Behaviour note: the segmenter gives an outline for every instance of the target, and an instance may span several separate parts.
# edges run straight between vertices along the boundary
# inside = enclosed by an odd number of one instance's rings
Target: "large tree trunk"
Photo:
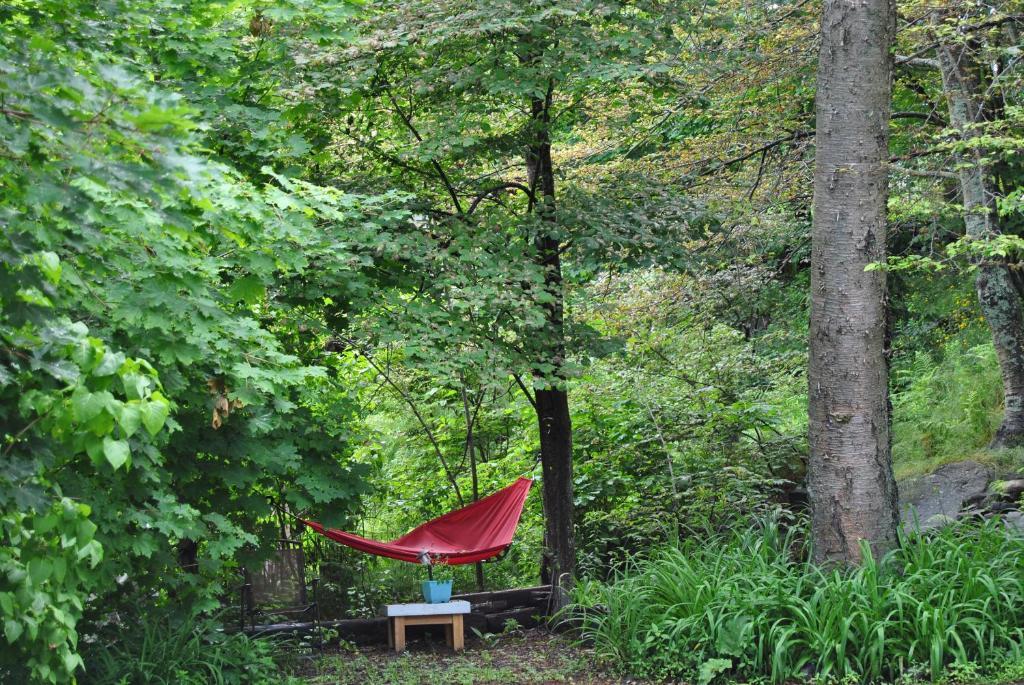
[[[545,523],[545,543],[548,571],[551,576],[553,610],[561,608],[568,602],[568,592],[571,588],[575,571],[575,553],[573,521],[574,517],[571,428],[567,392],[560,389],[543,389],[536,392],[537,412],[541,445]]]
[[[826,0],[823,12],[816,101],[816,151],[813,206],[809,394],[810,459],[808,473],[814,555],[822,563],[859,563],[863,540],[877,553],[897,545],[897,492],[891,464],[888,415],[887,367],[884,352],[885,318],[885,271],[864,271],[867,265],[885,260],[888,140],[892,71],[891,46],[895,29],[895,8],[891,0]]]
[[[969,145],[981,133],[976,126],[984,120],[983,86],[980,79],[979,68],[964,43],[939,43],[937,53],[951,124],[969,146],[959,155],[959,173],[966,233],[972,239],[992,238],[999,233],[995,188],[982,149]],[[1000,366],[1004,390],[1004,418],[992,442],[992,447],[1010,447],[1024,444],[1024,311],[1020,294],[1015,285],[1008,265],[993,258],[978,260],[975,287],[980,307],[991,331]],[[939,23],[940,18],[937,14],[932,21]]]
[[[531,99],[531,122],[533,142],[527,153],[527,168],[530,186],[538,200],[536,209],[552,227],[552,232],[539,234],[535,240],[537,259],[545,271],[545,287],[551,297],[545,308],[545,331],[540,347],[539,362],[552,365],[556,371],[547,376],[537,375],[535,399],[539,430],[543,480],[546,564],[551,576],[553,609],[559,609],[568,602],[568,591],[573,581],[575,569],[572,431],[565,377],[563,371],[565,360],[564,325],[564,291],[560,260],[560,244],[554,229],[555,188],[549,131],[549,117],[551,94],[550,88],[546,97]]]

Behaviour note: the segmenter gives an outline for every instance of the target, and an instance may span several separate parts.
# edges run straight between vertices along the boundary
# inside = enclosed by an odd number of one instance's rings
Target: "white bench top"
[[[385,615],[389,617],[402,616],[428,616],[439,615],[468,614],[471,610],[470,602],[463,600],[456,600],[443,603],[425,603],[391,604],[385,606]]]

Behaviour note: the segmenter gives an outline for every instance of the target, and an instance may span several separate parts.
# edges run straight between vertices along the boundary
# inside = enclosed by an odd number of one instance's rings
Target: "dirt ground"
[[[617,676],[594,660],[592,653],[569,638],[539,629],[532,629],[497,635],[467,635],[465,651],[454,655],[441,640],[425,638],[411,641],[403,654],[390,653],[385,646],[363,647],[345,646],[328,649],[303,675],[310,685],[344,684],[375,685],[486,685],[570,683],[582,685],[623,685],[639,682]]]

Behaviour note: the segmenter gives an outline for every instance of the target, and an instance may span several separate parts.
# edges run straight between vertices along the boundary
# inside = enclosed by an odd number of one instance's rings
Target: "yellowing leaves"
[[[243,405],[242,401],[238,398],[229,399],[227,387],[222,379],[209,379],[207,383],[209,391],[214,398],[213,403],[211,423],[211,427],[215,430],[219,429],[232,411],[240,409]]]

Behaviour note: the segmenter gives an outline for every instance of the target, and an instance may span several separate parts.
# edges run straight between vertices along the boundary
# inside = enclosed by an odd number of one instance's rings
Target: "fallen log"
[[[346,619],[322,621],[324,628],[336,631],[339,638],[358,644],[373,644],[381,642],[386,642],[388,626],[386,617],[377,617],[366,619]]]
[[[539,606],[542,602],[545,606],[551,591],[551,585],[544,585],[526,588],[518,588],[476,593],[469,593],[452,596],[452,600],[465,600],[473,604],[497,601],[505,601],[509,607],[526,606]]]
[[[498,633],[503,632],[509,619],[515,620],[519,627],[528,628],[541,625],[546,617],[550,585],[532,587],[453,595],[451,600],[465,600],[471,603],[472,611],[464,616],[464,624],[468,635],[474,629],[480,632]],[[320,623],[323,628],[336,634],[338,638],[357,644],[377,644],[386,642],[388,626],[386,617],[373,618],[325,620]],[[313,630],[316,625],[311,622],[289,622],[245,627],[245,633],[256,635],[269,635],[285,633],[305,633]]]
[[[471,603],[471,609],[472,613],[481,614],[488,614],[506,610],[510,608],[508,602],[503,600],[493,600],[491,601],[476,603]]]
[[[531,628],[540,625],[544,622],[544,618],[538,610],[532,607],[526,607],[486,615],[487,623],[487,631],[493,633],[500,633],[505,632],[508,620],[514,620],[517,628]]]

